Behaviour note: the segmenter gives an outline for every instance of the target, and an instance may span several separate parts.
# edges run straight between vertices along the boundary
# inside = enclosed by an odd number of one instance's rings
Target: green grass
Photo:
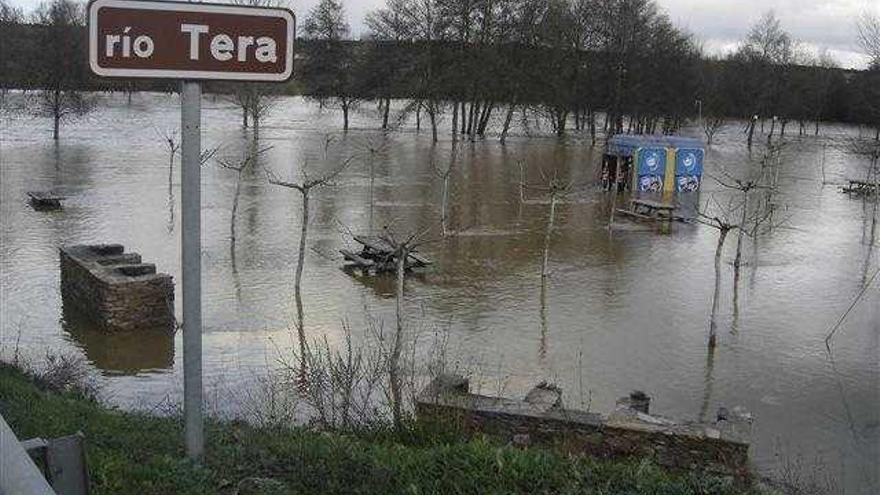
[[[485,440],[455,440],[449,435],[430,436],[424,432],[411,432],[402,443],[392,434],[347,434],[318,432],[304,428],[256,428],[236,422],[209,421],[206,427],[207,442],[205,462],[200,466],[185,460],[182,444],[182,428],[180,418],[161,418],[110,409],[74,391],[60,392],[45,390],[31,377],[9,366],[0,365],[0,411],[20,439],[35,437],[51,438],[81,431],[86,435],[90,473],[94,494],[200,494],[235,493],[239,481],[248,477],[264,477],[280,481],[285,488],[270,493],[317,494],[562,494],[642,494],[665,495],[706,494],[760,494],[756,489],[737,487],[732,481],[694,474],[671,473],[648,462],[615,462],[568,458],[541,449],[520,450]]]

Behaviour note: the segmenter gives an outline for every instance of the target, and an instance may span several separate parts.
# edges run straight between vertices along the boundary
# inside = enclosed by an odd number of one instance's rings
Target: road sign
[[[295,37],[295,21],[293,13],[288,9],[144,0],[93,0],[88,5],[89,59],[91,70],[99,76],[187,79],[191,80],[286,81],[291,77],[293,69],[293,44]]]
[[[181,80],[181,241],[183,304],[184,432],[187,455],[198,460],[204,451],[202,359],[201,286],[201,199],[200,188],[201,88],[198,80],[221,80],[283,82],[292,77],[295,22],[294,14],[287,9],[143,0],[92,0],[88,7],[90,67],[95,74],[106,77],[124,77],[169,78]]]

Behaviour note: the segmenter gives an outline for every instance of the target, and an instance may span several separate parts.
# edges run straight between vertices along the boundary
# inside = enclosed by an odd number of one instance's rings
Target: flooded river
[[[880,453],[880,285],[876,281],[840,326],[829,354],[823,339],[880,264],[876,238],[872,245],[864,204],[821,182],[822,154],[829,183],[864,173],[866,165],[841,147],[858,129],[828,126],[820,137],[790,137],[784,150],[777,201],[785,224],[747,247],[737,305],[732,294],[734,237],[726,246],[718,347],[711,357],[706,347],[717,231],[705,226],[676,224],[671,235],[606,229],[610,199],[594,187],[583,187],[560,203],[549,257],[550,276],[542,306],[541,255],[548,204],[533,190],[520,203],[518,160],[527,163],[528,182],[541,181],[541,167],[584,186],[595,182],[599,150],[577,135],[562,142],[531,127],[531,138],[520,128],[504,147],[495,138],[461,146],[450,180],[450,228],[459,234],[425,244],[421,251],[436,263],[430,270],[407,281],[408,327],[415,333],[445,336],[449,363],[471,371],[483,392],[519,396],[541,379],[559,383],[569,406],[609,412],[616,398],[638,388],[653,396],[652,411],[673,417],[696,419],[704,408],[743,406],[755,416],[753,459],[762,472],[773,473],[786,463],[800,462],[808,472],[819,466],[836,478],[840,493],[877,494]],[[179,400],[182,388],[181,336],[107,336],[64,318],[60,297],[58,246],[76,243],[121,243],[175,278],[179,295],[179,168],[168,191],[168,156],[159,134],[179,126],[179,104],[175,96],[135,95],[130,106],[122,98],[106,100],[99,110],[62,128],[62,140],[54,145],[48,119],[5,112],[0,130],[0,219],[3,225],[0,246],[0,342],[6,357],[13,349],[34,359],[50,350],[79,353],[99,372],[109,400],[123,407],[144,408]],[[238,398],[290,351],[295,309],[293,291],[301,203],[297,193],[267,184],[263,169],[295,180],[304,166],[315,175],[330,166],[321,158],[325,134],[341,129],[339,113],[295,98],[282,100],[261,126],[260,146],[271,146],[242,185],[234,259],[229,234],[236,173],[210,163],[203,168],[204,367],[210,407],[221,413],[235,410]],[[442,182],[430,165],[449,160],[449,134],[433,149],[428,128],[416,133],[414,120],[383,136],[372,105],[355,115],[351,131],[331,146],[331,159],[383,143],[387,151],[375,156],[372,217],[369,167],[360,159],[330,186],[315,193],[303,285],[308,336],[340,344],[345,320],[358,340],[367,341],[367,320],[393,322],[393,282],[360,279],[343,272],[339,248],[354,248],[349,233],[389,225],[401,233],[438,225]],[[240,113],[228,103],[208,97],[203,104],[204,146],[222,146],[217,156],[240,157],[250,136],[240,129]],[[706,172],[744,176],[762,151],[750,159],[737,125],[722,132],[707,153]],[[63,212],[36,212],[26,204],[26,190],[59,190],[67,196]],[[707,176],[700,199],[724,194]]]

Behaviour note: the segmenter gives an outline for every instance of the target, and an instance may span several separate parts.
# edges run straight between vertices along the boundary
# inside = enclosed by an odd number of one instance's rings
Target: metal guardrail
[[[0,414],[0,495],[57,495],[19,441],[12,430]]]

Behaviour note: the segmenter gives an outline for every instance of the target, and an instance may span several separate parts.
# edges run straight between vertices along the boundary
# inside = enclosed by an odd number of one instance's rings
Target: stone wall
[[[172,276],[157,272],[154,264],[143,263],[139,253],[125,253],[122,245],[117,244],[64,246],[60,250],[61,290],[65,311],[69,310],[93,323],[102,330],[112,332],[145,329],[173,329],[175,321],[174,314],[174,286]]]
[[[697,469],[740,477],[748,477],[748,455],[751,419],[744,413],[731,414],[722,408],[716,421],[709,423],[678,422],[647,413],[649,399],[639,392],[619,401],[617,409],[609,416],[563,408],[561,389],[539,383],[523,400],[518,400],[470,394],[468,380],[449,375],[436,378],[416,399],[416,413],[419,420],[437,422],[452,422],[467,434],[487,434],[502,438],[518,446],[538,445],[553,448],[567,454],[586,455],[603,458],[649,457],[662,466],[684,469]]]

